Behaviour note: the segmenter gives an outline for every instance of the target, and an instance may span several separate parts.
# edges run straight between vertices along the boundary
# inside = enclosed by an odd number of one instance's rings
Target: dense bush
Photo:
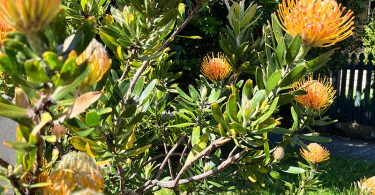
[[[213,22],[216,18],[206,17],[208,26],[203,32],[213,40],[213,44],[200,51],[182,43],[196,41],[196,34],[181,34],[182,30],[194,28],[188,24],[202,11],[214,13],[215,4],[206,0],[185,1],[177,0],[83,0],[79,1],[69,0],[0,0],[0,14],[2,34],[0,60],[1,83],[0,116],[12,119],[18,123],[16,141],[9,141],[4,144],[16,150],[17,162],[14,166],[0,159],[0,179],[7,182],[0,187],[0,192],[12,189],[18,194],[81,194],[101,192],[107,194],[180,193],[255,192],[280,182],[286,194],[301,194],[319,189],[320,183],[321,165],[331,157],[328,150],[316,143],[305,145],[304,141],[314,142],[329,141],[314,131],[315,127],[330,124],[334,121],[323,115],[332,102],[335,94],[330,83],[324,78],[313,80],[311,75],[327,63],[334,51],[330,50],[309,60],[305,59],[311,48],[328,47],[351,36],[354,31],[352,11],[345,11],[333,0],[317,1],[313,0],[285,1],[280,5],[277,13],[264,12],[267,16],[261,15],[257,3],[225,1],[220,10],[228,12],[226,20],[221,15],[220,22]],[[180,57],[190,52],[199,54],[200,67],[185,69],[186,74],[173,70],[176,60],[191,60]],[[286,166],[280,163],[289,152],[288,146],[300,147],[300,154],[306,162],[296,162]],[[299,175],[296,182],[283,181],[279,175],[288,173]],[[272,134],[278,134],[283,141],[274,143],[268,138]],[[367,180],[358,185],[360,190],[372,189]],[[288,108],[288,114],[279,112],[281,105]],[[203,25],[203,21],[198,18],[191,25]],[[193,75],[199,75],[194,84],[190,82]],[[178,78],[180,83],[185,82],[184,88],[175,83]],[[291,115],[292,122],[285,121],[286,116]],[[254,30],[256,26],[261,27],[261,31]]]

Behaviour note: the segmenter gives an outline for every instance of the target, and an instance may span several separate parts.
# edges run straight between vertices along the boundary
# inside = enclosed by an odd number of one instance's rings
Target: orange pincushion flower
[[[308,80],[302,80],[298,82],[295,82],[292,86],[294,91],[295,90],[303,90],[307,92],[307,94],[305,95],[297,96],[296,95],[295,100],[301,104],[306,108],[315,110],[319,110],[324,109],[332,104],[335,95],[335,91],[333,88],[332,84],[326,79],[322,79],[314,80],[310,77]]]
[[[300,151],[301,154],[304,159],[312,163],[317,164],[315,163],[320,163],[329,159],[330,158],[330,154],[328,150],[320,145],[320,144],[315,143],[311,143],[307,145],[308,150],[302,149]]]
[[[11,26],[16,30],[25,33],[36,32],[42,30],[54,17],[57,13],[60,6],[61,0],[0,0],[0,19],[2,20]]]
[[[7,33],[12,31],[12,29],[9,25],[5,23],[0,21],[0,46],[5,39],[7,35]]]
[[[201,71],[203,75],[209,79],[214,82],[220,81],[228,77],[231,71],[231,66],[228,61],[226,57],[222,54],[219,53],[217,57],[216,58],[213,54],[211,58],[209,55],[205,57],[201,65]]]
[[[353,34],[354,26],[354,18],[353,13],[350,9],[345,13],[346,8],[340,5],[334,0],[283,0],[283,3],[279,5],[278,13],[279,23],[282,28],[292,36],[296,36],[300,34],[304,41],[304,44],[313,47],[328,47],[347,38]]]
[[[358,182],[358,185],[362,192],[371,193],[369,194],[375,195],[375,176],[371,177],[367,179],[361,180],[363,181]]]
[[[101,172],[100,168],[96,165],[95,160],[90,157],[85,153],[81,152],[70,152],[62,157],[55,170],[53,170],[49,176],[49,182],[52,184],[43,192],[46,194],[52,194],[61,195],[70,194],[74,191],[88,188],[96,191],[100,191],[104,186],[104,181]]]

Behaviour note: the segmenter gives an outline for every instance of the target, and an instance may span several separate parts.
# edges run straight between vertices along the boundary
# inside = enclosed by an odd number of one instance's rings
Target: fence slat
[[[353,120],[358,123],[361,123],[361,111],[363,111],[363,101],[361,101],[362,97],[362,86],[363,80],[364,64],[365,56],[362,52],[359,57],[359,61],[356,67],[356,68],[358,71],[357,75],[356,88],[354,98],[354,105]]]
[[[347,104],[345,105],[347,108],[346,117],[346,121],[351,121],[353,120],[352,115],[354,101],[353,96],[353,94],[355,71],[356,55],[352,53],[351,60],[349,68],[350,71],[348,94],[347,96],[348,100]]]
[[[370,102],[370,93],[372,77],[373,67],[373,61],[374,57],[372,53],[371,52],[368,56],[368,61],[364,69],[366,70],[366,82],[364,92],[363,109],[361,113],[361,123],[364,124],[369,124],[371,115]]]
[[[338,108],[336,112],[338,114],[332,116],[334,117],[340,121],[345,121],[346,107],[345,108],[346,102],[346,96],[345,94],[346,90],[346,86],[347,74],[348,66],[347,64],[343,64],[342,66],[341,73],[340,85],[338,97]]]

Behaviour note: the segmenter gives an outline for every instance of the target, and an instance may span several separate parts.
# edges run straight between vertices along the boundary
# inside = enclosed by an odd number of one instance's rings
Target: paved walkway
[[[329,136],[332,140],[332,142],[326,143],[322,143],[331,153],[332,155],[346,157],[352,158],[356,158],[375,162],[375,141],[371,141],[352,139],[334,136]]]
[[[12,121],[7,119],[1,118],[0,119],[0,158],[1,158],[12,164],[16,163],[15,162],[15,150],[9,148],[4,146],[3,143],[5,141],[13,141],[15,140],[16,128],[16,124]]]

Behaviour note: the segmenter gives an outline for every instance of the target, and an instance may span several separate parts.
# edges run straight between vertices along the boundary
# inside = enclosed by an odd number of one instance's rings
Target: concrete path
[[[375,162],[375,143],[374,141],[370,141],[346,138],[334,136],[329,136],[332,140],[332,142],[326,143],[320,143],[323,145],[330,151],[332,155],[345,157],[361,159]]]
[[[16,163],[15,162],[15,150],[5,147],[3,144],[4,141],[13,141],[15,140],[16,130],[16,123],[8,119],[2,118],[0,118],[0,158],[1,158],[12,164]]]

